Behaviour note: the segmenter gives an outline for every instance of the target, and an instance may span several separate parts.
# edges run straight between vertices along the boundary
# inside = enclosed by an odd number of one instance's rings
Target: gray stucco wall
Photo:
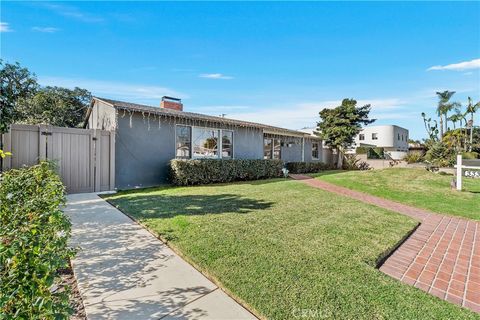
[[[167,183],[169,161],[175,157],[175,125],[178,124],[193,125],[180,119],[175,121],[171,120],[162,120],[159,127],[157,119],[150,118],[150,131],[147,122],[140,113],[133,113],[130,126],[130,114],[122,118],[120,112],[118,116],[118,129],[116,133],[116,148],[115,152],[116,162],[116,188],[124,189],[153,186]],[[234,134],[234,159],[263,159],[263,132],[259,129],[233,128],[225,126],[217,126],[200,122],[196,122],[194,126],[233,130]]]

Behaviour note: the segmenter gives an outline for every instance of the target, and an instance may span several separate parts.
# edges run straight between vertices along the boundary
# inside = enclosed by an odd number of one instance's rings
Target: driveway
[[[223,291],[146,230],[95,194],[74,194],[68,196],[68,202],[64,211],[70,216],[72,223],[72,234],[71,245],[79,248],[78,254],[72,262],[73,267],[88,319],[256,319],[252,314],[231,298]]]

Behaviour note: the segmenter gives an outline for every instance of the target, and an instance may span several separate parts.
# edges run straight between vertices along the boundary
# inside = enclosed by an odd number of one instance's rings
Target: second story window
[[[378,133],[372,133],[372,140],[378,140]]]
[[[400,133],[398,133],[398,140],[400,140]]]
[[[363,134],[359,134],[359,140],[361,141],[365,140],[365,135]]]

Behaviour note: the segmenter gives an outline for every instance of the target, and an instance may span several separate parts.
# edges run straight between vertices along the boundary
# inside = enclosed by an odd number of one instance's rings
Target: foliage
[[[76,87],[72,90],[66,88],[56,87],[51,87],[47,86],[38,90],[36,94],[20,103],[17,108],[18,114],[18,121],[27,124],[44,124],[63,127],[77,127],[84,119],[85,113],[92,98],[90,91]]]
[[[289,172],[293,174],[310,173],[319,172],[330,169],[332,168],[328,165],[322,162],[288,162],[287,164],[286,162],[286,167],[289,171]]]
[[[12,154],[11,152],[3,151],[1,148],[0,151],[0,159],[4,159],[7,156],[11,156]]]
[[[455,94],[455,91],[449,91],[447,90],[442,92],[436,92],[437,96],[438,96],[439,100],[437,108],[437,114],[440,119],[440,136],[442,139],[444,132],[448,132],[448,112],[461,105],[457,102],[450,102],[451,97]],[[445,123],[445,129],[442,127]]]
[[[359,146],[361,147],[357,147],[355,153],[358,154],[367,154],[369,149],[371,148],[369,147]]]
[[[67,319],[71,311],[68,300],[68,292],[64,290],[59,290],[57,286],[58,280],[57,271],[68,266],[69,258],[73,256],[73,251],[67,247],[67,241],[70,235],[70,222],[58,207],[65,202],[64,187],[57,174],[53,172],[50,164],[43,162],[41,164],[27,168],[7,171],[3,174],[0,186],[0,242],[0,319]]]
[[[412,152],[408,152],[403,159],[405,161],[410,164],[414,163],[418,163],[423,161],[424,159],[423,154],[422,152],[414,151]]]
[[[357,158],[356,155],[348,154],[347,154],[343,163],[343,169],[346,170],[370,170],[371,168],[369,164],[362,160]]]
[[[8,126],[16,120],[16,108],[19,102],[32,96],[38,88],[38,86],[35,75],[31,73],[28,69],[21,67],[19,63],[13,64],[5,63],[0,58],[0,134],[4,133],[8,131]]]
[[[376,121],[368,118],[371,107],[369,104],[361,107],[357,107],[357,101],[353,99],[344,99],[340,106],[332,109],[326,108],[319,112],[321,121],[317,123],[317,133],[323,140],[326,145],[334,149],[341,151],[349,147],[354,141],[355,136],[361,131],[362,125],[367,125]],[[342,156],[340,151],[338,153],[340,158]]]
[[[468,97],[468,103],[466,107],[466,114],[470,114],[470,119],[467,124],[468,125],[466,126],[470,128],[469,141],[469,151],[472,151],[473,145],[473,136],[474,128],[473,130],[474,115],[479,109],[480,111],[480,101],[476,103],[475,104],[471,98],[472,97]],[[480,142],[480,138],[477,140],[479,144]]]
[[[72,90],[66,88],[56,87],[42,87],[37,83],[35,75],[26,68],[21,67],[19,63],[13,64],[5,63],[0,59],[0,88],[1,92],[0,101],[0,134],[6,132],[10,124],[17,122],[31,124],[45,124],[66,127],[77,127],[82,123],[85,113],[92,97],[89,91],[84,89],[76,88]]]
[[[227,160],[213,159],[185,160],[175,159],[170,161],[171,182],[175,185],[193,185],[200,184],[221,183],[242,180],[254,180],[278,177],[282,177],[283,161],[276,159],[231,159]]]
[[[384,159],[385,157],[384,148],[380,147],[372,147],[368,149],[367,154],[367,158],[370,159]]]
[[[479,159],[480,157],[480,153],[476,152],[463,152],[462,154],[462,158],[465,159]]]
[[[451,166],[455,163],[456,159],[455,158],[456,152],[451,148],[449,148],[447,144],[441,141],[439,141],[432,144],[429,149],[425,155],[425,159],[432,164],[438,166],[442,167]]]
[[[421,116],[422,116],[425,128],[426,131],[429,138],[429,139],[434,141],[438,140],[438,133],[439,133],[437,121],[433,119],[433,123],[431,118],[427,118],[425,113],[423,112],[422,111]]]
[[[289,320],[326,319],[460,319],[475,319],[474,313],[389,277],[374,267],[379,255],[395,246],[418,222],[407,217],[342,196],[311,187],[295,180],[276,179],[272,180],[181,188],[177,187],[163,187],[129,191],[107,196],[108,200],[161,237],[170,239],[169,244],[181,253],[188,261],[218,281],[219,286],[241,301],[261,319]],[[376,172],[372,171],[327,172],[325,176],[362,175]],[[313,310],[310,316],[301,316],[301,310]],[[407,185],[403,184],[398,189],[408,190]]]

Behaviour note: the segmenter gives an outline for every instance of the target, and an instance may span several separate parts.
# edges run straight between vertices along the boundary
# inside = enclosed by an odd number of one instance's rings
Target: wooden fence
[[[3,150],[12,152],[12,156],[3,159],[2,168],[4,170],[37,164],[41,160],[52,160],[57,163],[58,172],[69,193],[95,192],[113,190],[115,185],[115,133],[103,130],[87,129],[65,128],[41,125],[23,125],[15,124],[11,126],[10,131],[2,136]]]

